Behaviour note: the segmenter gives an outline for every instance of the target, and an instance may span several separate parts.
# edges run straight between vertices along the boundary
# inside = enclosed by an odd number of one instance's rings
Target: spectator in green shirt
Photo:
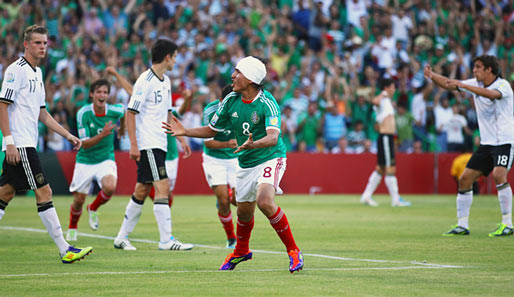
[[[318,109],[318,105],[316,101],[312,101],[309,103],[308,110],[299,115],[297,132],[298,138],[298,151],[316,152],[318,151],[317,146],[317,142],[321,135],[321,120],[322,116]]]
[[[413,149],[413,143],[414,139],[413,132],[413,126],[415,121],[413,115],[407,111],[406,107],[401,103],[398,107],[398,112],[396,116],[397,135],[398,149],[399,152],[406,152],[410,153]]]

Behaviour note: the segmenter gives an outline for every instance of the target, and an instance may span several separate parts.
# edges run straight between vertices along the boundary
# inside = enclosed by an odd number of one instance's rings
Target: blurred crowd
[[[397,114],[397,147],[400,152],[416,153],[472,150],[478,144],[479,138],[476,115],[471,97],[464,93],[442,91],[423,77],[423,68],[428,62],[436,72],[452,78],[465,79],[472,77],[472,58],[486,53],[499,58],[502,76],[514,84],[514,0],[466,0],[456,1],[434,0],[202,0],[179,1],[165,0],[77,0],[0,0],[0,82],[7,66],[23,53],[22,32],[30,24],[43,24],[49,29],[49,46],[46,61],[41,65],[46,83],[47,107],[56,120],[72,131],[76,130],[76,110],[89,103],[88,92],[89,83],[101,77],[108,77],[107,68],[111,66],[133,83],[150,64],[149,48],[155,40],[162,37],[169,38],[179,45],[175,69],[169,73],[173,86],[175,103],[180,104],[183,90],[192,90],[194,95],[190,109],[182,118],[188,127],[200,126],[203,106],[220,96],[222,87],[231,82],[230,76],[237,61],[248,54],[267,59],[268,74],[265,86],[276,98],[282,109],[283,137],[289,151],[344,153],[374,152],[376,148],[375,112],[369,100],[381,91],[377,87],[380,78],[389,77],[396,79],[397,91],[393,99]],[[69,150],[70,145],[57,134],[40,128],[40,150]],[[129,96],[111,76],[111,102],[127,104]],[[116,148],[127,149],[127,142],[122,139]],[[194,148],[201,149],[201,145],[192,142]]]

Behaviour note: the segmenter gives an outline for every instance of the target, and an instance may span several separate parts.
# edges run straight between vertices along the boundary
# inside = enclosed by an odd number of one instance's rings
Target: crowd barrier
[[[360,194],[364,189],[370,174],[376,165],[376,154],[326,154],[288,153],[286,171],[280,186],[285,194]],[[449,173],[453,159],[459,154],[447,153],[400,154],[396,156],[397,164],[397,175],[400,193],[405,194],[451,194],[456,193],[457,183]],[[75,152],[58,152],[56,153],[41,153],[41,159],[45,173],[55,194],[69,195],[68,188],[72,178],[75,160]],[[202,166],[202,152],[194,152],[189,158],[184,159],[180,155],[177,181],[174,194],[212,194],[206,182]],[[128,152],[116,152],[116,160],[118,168],[118,183],[116,194],[123,195],[128,195],[132,194],[136,180],[136,161],[130,160]],[[492,179],[481,180],[481,193],[494,193],[495,189]],[[388,193],[383,181],[378,188],[376,193]],[[513,174],[512,170],[509,174],[509,180],[513,180]]]

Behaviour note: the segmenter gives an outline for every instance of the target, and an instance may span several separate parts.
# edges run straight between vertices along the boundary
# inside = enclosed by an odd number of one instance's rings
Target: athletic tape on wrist
[[[4,136],[4,141],[6,144],[7,145],[14,145],[14,139],[12,135],[7,135],[9,136]]]

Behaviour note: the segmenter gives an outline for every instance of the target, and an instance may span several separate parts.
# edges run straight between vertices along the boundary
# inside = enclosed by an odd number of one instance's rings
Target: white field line
[[[304,253],[304,256],[324,258],[328,259],[344,261],[354,261],[380,263],[409,264],[414,266],[384,267],[372,267],[350,268],[306,268],[305,271],[343,271],[366,270],[394,270],[417,269],[432,269],[455,268],[471,268],[464,266],[450,265],[429,263],[414,261],[398,261],[388,260],[368,259],[341,257],[317,254]],[[217,270],[194,270],[190,271],[152,271],[130,272],[91,272],[69,273],[61,273],[51,274],[52,276],[57,275],[92,274],[152,274],[175,273],[185,273],[189,272],[198,273],[205,273],[220,272]],[[41,229],[7,226],[0,226],[0,229],[8,230],[43,233],[47,233],[45,229]],[[79,236],[86,237],[104,239],[113,241],[115,237],[78,232]],[[0,277],[14,277],[37,276],[50,276],[50,274],[34,274],[0,275]],[[236,270],[239,272],[260,272],[281,271],[284,269],[258,269],[254,270]],[[278,254],[285,255],[285,252],[270,251],[252,249],[252,252],[257,253]],[[157,244],[159,242],[152,240],[131,238],[131,242],[137,242]],[[199,244],[195,244],[196,247],[215,249],[226,249],[223,247],[210,246]]]
[[[12,278],[37,277],[39,276],[44,277],[48,276],[54,277],[58,276],[89,275],[131,275],[154,274],[170,274],[193,273],[228,273],[228,272],[216,270],[170,270],[166,271],[111,271],[79,272],[57,273],[44,273],[22,274],[12,274],[0,275],[0,278]],[[448,268],[446,267],[433,267],[411,266],[404,266],[402,267],[368,267],[346,268],[307,268],[302,271],[355,271],[378,270],[398,270],[421,269],[435,269]],[[284,272],[286,269],[239,269],[229,272],[232,273],[265,272]]]

